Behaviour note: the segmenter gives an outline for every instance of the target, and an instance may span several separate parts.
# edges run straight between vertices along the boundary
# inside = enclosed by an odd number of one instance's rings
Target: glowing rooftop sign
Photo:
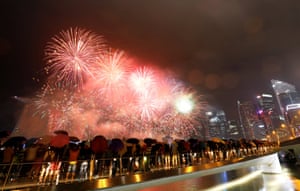
[[[290,110],[295,109],[299,109],[300,107],[300,103],[298,104],[292,104],[286,105],[286,109],[287,111]]]

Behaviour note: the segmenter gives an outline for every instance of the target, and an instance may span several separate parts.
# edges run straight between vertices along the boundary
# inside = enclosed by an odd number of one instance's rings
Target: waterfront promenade
[[[248,169],[249,167],[254,168],[259,171],[263,170],[260,163],[263,163],[262,157],[267,159],[264,160],[270,161],[270,158],[265,157],[277,157],[277,152],[274,150],[264,154],[251,155],[243,157],[235,158],[229,160],[215,161],[205,161],[192,165],[173,168],[155,168],[145,172],[136,172],[132,174],[124,174],[113,177],[107,177],[95,178],[83,181],[75,178],[73,182],[67,182],[61,179],[58,185],[49,183],[39,184],[35,181],[27,179],[21,179],[15,182],[11,182],[2,187],[2,190],[28,190],[33,191],[38,190],[40,191],[45,190],[58,191],[81,190],[140,190],[149,187],[168,183],[197,176],[201,176],[205,180],[206,178],[206,184],[202,185],[209,187],[217,183],[213,180],[209,180],[209,175],[217,174],[226,171],[232,171],[240,169]]]
[[[62,187],[75,186],[91,187],[80,190],[86,190],[115,188],[121,185],[129,185],[137,183],[146,182],[160,178],[179,176],[195,172],[201,172],[201,176],[205,175],[205,172],[215,172],[215,168],[226,168],[244,162],[240,167],[244,167],[246,161],[255,161],[255,158],[261,158],[277,151],[278,145],[269,142],[249,141],[244,140],[236,141],[231,140],[227,141],[217,139],[205,142],[191,139],[190,141],[178,140],[162,143],[147,139],[141,142],[137,139],[129,139],[125,140],[117,139],[113,139],[109,142],[102,137],[98,137],[89,143],[79,141],[75,142],[64,134],[58,134],[67,138],[61,144],[61,136],[56,139],[61,145],[41,142],[46,139],[37,139],[33,144],[29,144],[24,148],[24,141],[22,138],[21,143],[12,147],[9,140],[4,143],[3,157],[3,161],[0,165],[1,170],[0,175],[1,186],[2,190],[45,188],[51,187],[58,191]],[[5,162],[7,157],[5,157],[6,152],[12,154],[9,162]],[[29,156],[34,156],[35,161]],[[15,152],[10,152],[14,149]]]

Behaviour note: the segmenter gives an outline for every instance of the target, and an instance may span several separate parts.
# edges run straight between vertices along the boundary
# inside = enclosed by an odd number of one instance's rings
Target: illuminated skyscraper
[[[255,139],[254,128],[258,120],[257,113],[256,113],[254,104],[250,101],[242,102],[238,101],[237,103],[239,116],[243,138],[250,139]]]
[[[227,126],[227,122],[225,114],[223,110],[220,110],[215,108],[211,108],[206,114],[208,121],[208,133],[210,138],[212,137],[227,138],[226,132]]]
[[[286,107],[287,105],[291,104],[300,103],[300,98],[298,93],[296,90],[295,86],[286,82],[281,81],[277,80],[271,80],[272,86],[273,89],[276,97],[280,112],[280,113],[283,117],[285,115]]]
[[[290,135],[294,137],[295,136],[300,133],[300,106],[299,108],[300,101],[300,97],[298,92],[297,91],[295,86],[291,84],[282,81],[276,80],[271,80],[272,86],[273,89],[276,97],[279,108],[280,113],[282,117],[288,125],[290,133]]]
[[[239,126],[240,127],[239,123],[235,120],[228,120],[227,123],[228,123],[226,132],[227,136],[226,138],[229,139],[233,139],[237,140],[241,138],[242,137],[241,134],[240,130]]]
[[[267,131],[271,131],[275,129],[273,128],[276,128],[274,123],[273,122],[276,117],[275,106],[275,105],[272,94],[263,93],[263,94],[256,96],[256,100],[257,106],[256,111],[260,120],[263,122]]]

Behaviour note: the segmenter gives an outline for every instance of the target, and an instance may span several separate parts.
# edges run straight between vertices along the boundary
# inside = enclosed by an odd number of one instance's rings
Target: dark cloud
[[[0,33],[0,59],[2,67],[1,86],[2,95],[29,93],[36,84],[31,79],[42,70],[43,62],[43,49],[52,36],[65,29],[76,26],[86,28],[104,36],[107,41],[111,46],[124,50],[129,54],[148,62],[155,64],[164,69],[174,70],[182,80],[192,83],[206,94],[213,96],[216,101],[230,116],[234,116],[236,99],[250,99],[257,93],[270,89],[270,82],[272,78],[285,80],[298,86],[298,68],[300,44],[299,32],[300,5],[299,1],[292,1],[252,0],[252,1],[197,0],[180,1],[182,0],[148,1],[133,0],[127,1],[116,0],[106,1],[89,0],[85,1],[74,0],[66,1],[38,1],[25,1],[3,0],[1,4],[0,20],[2,25]]]

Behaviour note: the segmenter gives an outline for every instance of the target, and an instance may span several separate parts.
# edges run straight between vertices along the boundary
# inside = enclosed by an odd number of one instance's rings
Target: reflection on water
[[[300,190],[300,166],[282,166],[282,173],[278,174],[266,174],[254,168],[250,168],[240,169],[232,171],[227,171],[220,173],[216,175],[212,175],[201,177],[195,175],[195,178],[188,179],[184,180],[152,187],[150,188],[141,189],[140,191],[163,191],[167,190],[172,191],[197,191],[201,190],[212,191],[291,191]]]

